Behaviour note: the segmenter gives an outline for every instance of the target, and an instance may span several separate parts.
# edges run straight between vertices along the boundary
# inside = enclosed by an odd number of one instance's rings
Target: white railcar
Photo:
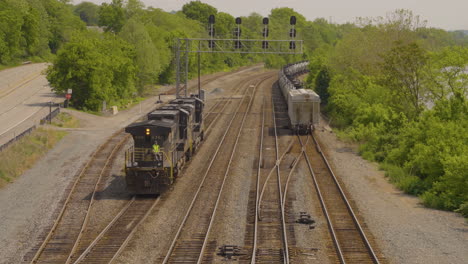
[[[319,124],[320,110],[320,98],[313,90],[299,88],[296,80],[294,80],[296,76],[301,75],[307,72],[309,63],[308,61],[304,61],[298,63],[286,65],[279,73],[279,86],[287,104],[288,108],[288,115],[290,119],[290,125],[291,129],[299,133],[304,134],[309,133],[311,128]]]

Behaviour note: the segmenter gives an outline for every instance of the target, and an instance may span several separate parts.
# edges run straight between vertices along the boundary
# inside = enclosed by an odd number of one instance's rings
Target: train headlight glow
[[[148,128],[146,128],[146,135],[150,135],[150,129]]]

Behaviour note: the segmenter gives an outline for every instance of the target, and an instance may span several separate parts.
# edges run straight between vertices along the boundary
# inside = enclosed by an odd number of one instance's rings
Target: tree
[[[86,1],[79,4],[74,7],[74,13],[79,16],[81,20],[85,22],[88,26],[94,26],[98,25],[99,21],[99,6],[91,2],[86,2]]]
[[[468,97],[468,48],[455,46],[453,47],[447,47],[442,50],[431,55],[431,65],[430,82],[428,86],[435,100],[445,99],[450,96],[453,96],[463,101]]]
[[[216,15],[218,12],[216,8],[212,6],[205,3],[203,3],[199,1],[192,1],[182,6],[182,11],[185,16],[190,19],[196,20],[202,23],[202,25],[207,25],[208,23],[208,19],[210,15]]]
[[[122,29],[119,35],[120,36],[129,43],[133,45],[136,55],[134,58],[134,62],[138,70],[137,76],[138,78],[138,84],[139,92],[141,93],[145,84],[154,83],[157,79],[162,70],[159,61],[159,51],[153,43],[151,38],[143,24],[133,18],[128,21]]]
[[[81,109],[87,109],[95,111],[99,110],[103,101],[113,104],[117,104],[131,100],[136,91],[135,89],[136,69],[133,63],[134,51],[130,45],[113,34],[105,34],[103,37],[99,32],[87,31],[89,32],[76,33],[68,43],[60,50],[54,63],[48,70],[47,77],[54,91],[58,93],[63,93],[69,88],[73,89],[73,96],[71,101],[74,106]]]
[[[396,46],[387,53],[383,55],[384,62],[382,66],[384,75],[385,83],[394,93],[396,99],[404,103],[407,102],[403,106],[407,113],[414,117],[418,116],[423,109],[422,98],[424,94],[424,83],[427,77],[425,71],[428,60],[427,52],[420,47],[417,43],[411,43],[404,46],[400,41]]]
[[[105,3],[102,4],[99,10],[99,25],[106,27],[105,31],[110,31],[116,33],[120,32],[125,23],[125,11],[123,5],[123,0],[112,0],[111,4]]]
[[[325,65],[319,72],[315,80],[315,90],[320,97],[321,101],[323,104],[327,104],[330,93],[329,95],[328,89],[331,79],[328,68]]]

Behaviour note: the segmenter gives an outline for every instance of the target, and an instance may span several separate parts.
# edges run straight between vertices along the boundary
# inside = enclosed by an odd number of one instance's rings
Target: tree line
[[[398,10],[385,17],[360,19],[356,26],[344,34],[334,46],[320,47],[311,55],[311,72],[307,80],[307,85],[319,93],[324,104],[324,108],[332,124],[339,129],[339,135],[343,138],[359,143],[360,154],[367,159],[379,162],[389,178],[397,186],[408,193],[418,195],[426,206],[447,210],[456,210],[468,216],[468,52],[466,36],[426,27],[425,22],[408,10]]]

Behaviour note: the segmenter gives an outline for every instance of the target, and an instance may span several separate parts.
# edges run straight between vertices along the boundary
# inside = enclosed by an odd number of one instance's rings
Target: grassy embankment
[[[40,127],[31,133],[9,147],[0,153],[0,189],[13,181],[31,167],[61,140],[68,132],[56,130],[52,128],[48,128]],[[60,127],[79,127],[79,122],[77,119],[66,113],[61,113],[53,121],[52,125]]]

